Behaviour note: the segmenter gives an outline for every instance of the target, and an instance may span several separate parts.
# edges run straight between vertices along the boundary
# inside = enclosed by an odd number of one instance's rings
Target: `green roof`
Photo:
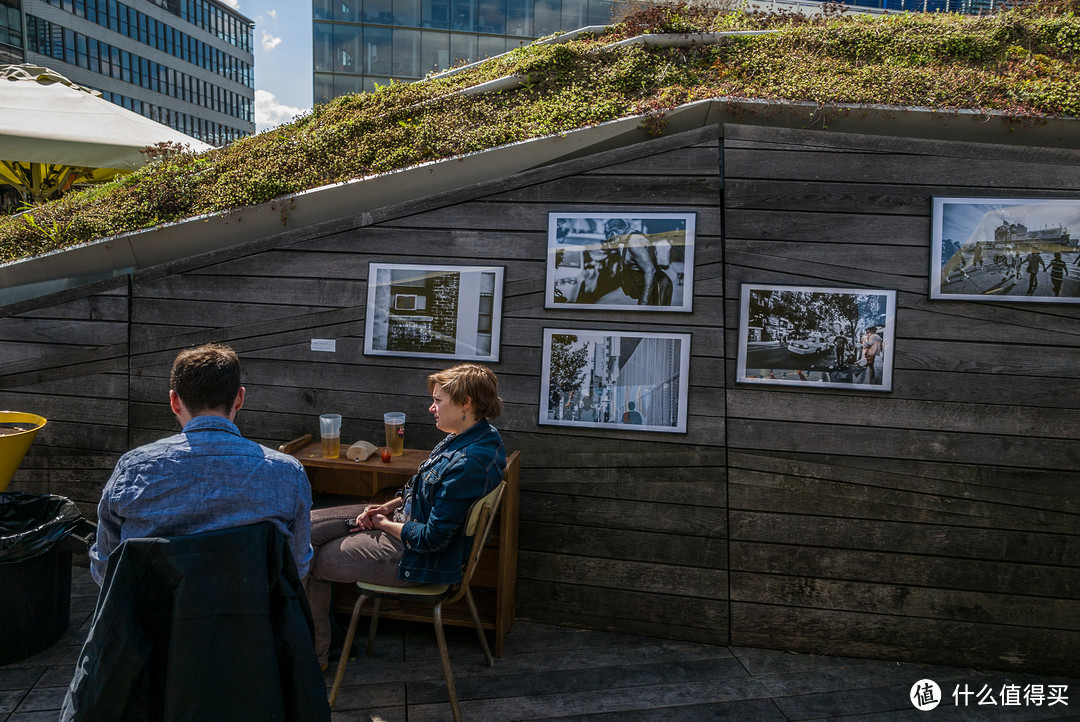
[[[870,16],[834,13],[817,16],[716,11],[684,5],[655,6],[627,18],[623,23],[562,42],[539,42],[464,69],[411,84],[393,83],[374,92],[340,97],[281,127],[202,154],[181,153],[167,156],[113,183],[75,193],[21,215],[0,218],[0,261],[13,261],[89,241],[192,217],[256,204],[309,189],[638,115],[651,134],[664,134],[665,112],[698,100],[719,98],[928,108],[993,112],[1029,122],[1042,118],[1080,116],[1080,19],[1072,2],[1013,9],[987,16],[909,13]],[[618,42],[640,35],[675,34],[687,38],[681,47]],[[468,90],[499,78],[511,78],[494,92],[472,93]],[[702,36],[706,33],[764,30],[769,33]]]

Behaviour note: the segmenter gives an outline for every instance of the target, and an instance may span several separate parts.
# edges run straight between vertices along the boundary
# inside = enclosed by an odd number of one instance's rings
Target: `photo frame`
[[[551,212],[548,221],[548,249],[544,307],[551,309],[586,308],[590,309],[683,312],[692,312],[696,218],[694,213],[637,213],[633,212],[593,213]]]
[[[842,388],[885,392],[892,391],[893,357],[895,338],[896,290],[805,287],[743,284],[741,288],[739,338],[736,382],[746,383],[823,388]]]
[[[544,329],[539,423],[543,425],[681,433],[686,433],[689,362],[690,356],[690,334],[570,329]]]
[[[1008,301],[1043,303],[1080,303],[1080,236],[1080,199],[1012,198],[935,198],[932,203],[932,231],[930,281],[930,298],[939,300]]]
[[[365,355],[379,355],[497,362],[499,358],[504,268],[499,266],[412,265],[405,264],[371,263],[369,267],[364,350]]]

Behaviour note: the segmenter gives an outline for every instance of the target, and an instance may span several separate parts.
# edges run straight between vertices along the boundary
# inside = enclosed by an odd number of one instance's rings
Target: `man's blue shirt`
[[[192,418],[181,433],[135,449],[122,456],[105,487],[98,508],[97,540],[90,550],[91,574],[101,585],[110,553],[124,540],[137,537],[178,536],[242,526],[268,519],[283,533],[293,554],[300,578],[306,575],[313,553],[310,544],[311,491],[304,469],[296,459],[243,438],[234,423],[221,416],[203,415]]]

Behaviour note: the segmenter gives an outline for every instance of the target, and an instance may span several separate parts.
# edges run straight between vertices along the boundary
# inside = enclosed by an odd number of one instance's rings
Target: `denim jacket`
[[[412,496],[410,520],[405,522],[401,534],[404,550],[398,569],[399,578],[406,582],[450,584],[460,581],[463,563],[468,550],[461,531],[472,503],[492,490],[501,481],[506,461],[505,451],[499,432],[484,419],[460,434],[447,436],[432,452],[406,487],[405,494]]]

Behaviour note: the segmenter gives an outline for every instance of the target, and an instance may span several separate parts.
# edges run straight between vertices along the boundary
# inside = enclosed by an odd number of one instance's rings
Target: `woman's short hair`
[[[477,419],[494,419],[502,412],[503,401],[498,395],[498,381],[494,372],[482,365],[470,363],[465,363],[431,374],[428,378],[429,392],[438,384],[454,404],[463,405],[467,398],[471,400]]]
[[[231,410],[240,388],[240,365],[236,353],[228,346],[212,343],[184,350],[174,360],[170,380],[170,388],[177,393],[186,408],[191,412],[223,409],[227,412]]]

